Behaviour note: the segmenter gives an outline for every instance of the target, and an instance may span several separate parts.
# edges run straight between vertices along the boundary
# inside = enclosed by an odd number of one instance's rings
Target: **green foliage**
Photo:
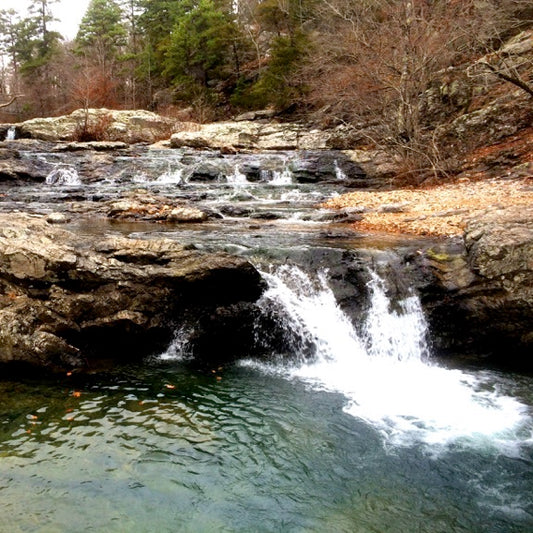
[[[240,77],[237,82],[230,98],[231,105],[236,108],[248,110],[261,109],[265,107],[269,104],[269,100],[266,94],[261,93],[261,91],[254,90],[257,84],[253,81],[244,77]]]
[[[0,46],[3,51],[8,54],[15,67],[20,66],[22,72],[27,74],[42,66],[46,65],[57,51],[61,35],[48,29],[50,23],[55,20],[50,11],[50,5],[58,0],[32,0],[29,9],[33,16],[23,19],[19,19],[14,10],[0,10]]]
[[[31,60],[33,50],[34,32],[35,28],[33,24],[27,19],[20,20],[17,16],[15,10],[0,10],[0,49],[9,56],[16,65]]]
[[[302,25],[312,17],[314,10],[314,6],[315,0],[264,0],[259,2],[256,8],[256,15],[265,30],[276,33],[279,36],[285,34],[293,35],[295,33],[302,30]]]
[[[142,11],[139,17],[139,26],[140,32],[144,37],[144,50],[141,56],[141,70],[147,76],[156,80],[162,79],[165,68],[165,57],[170,41],[171,35],[180,15],[184,13],[187,2],[179,2],[171,0],[138,0]]]
[[[279,109],[283,109],[298,101],[305,89],[304,85],[297,75],[300,64],[304,61],[310,45],[306,35],[298,31],[293,37],[283,36],[278,37],[273,40],[270,60],[266,69],[258,81],[243,94],[243,103],[255,102],[252,107],[259,108],[272,103]]]
[[[116,56],[120,46],[124,45],[126,41],[126,31],[122,22],[122,12],[120,6],[112,0],[92,0],[87,9],[86,13],[82,19],[76,39],[78,50],[82,51],[86,51],[92,48],[98,48],[108,59]]]
[[[236,34],[237,30],[231,15],[217,6],[213,0],[199,0],[194,7],[180,16],[173,30],[165,57],[165,75],[176,84],[198,84],[207,88],[211,80],[219,79],[232,69],[229,66],[231,55],[231,45]]]

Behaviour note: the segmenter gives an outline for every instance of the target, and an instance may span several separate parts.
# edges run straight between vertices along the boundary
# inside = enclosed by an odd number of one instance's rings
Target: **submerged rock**
[[[215,309],[229,308],[234,320],[244,323],[249,315],[248,305],[260,296],[263,286],[260,275],[247,261],[224,254],[209,254],[186,248],[172,241],[164,239],[145,240],[81,236],[49,224],[44,217],[0,214],[0,362],[23,362],[60,368],[84,365],[92,358],[108,357],[126,359],[162,351],[168,344],[179,321],[196,315],[198,322],[213,323],[200,317],[213,315]],[[222,334],[217,340],[217,349],[204,341],[203,350],[213,349],[212,353],[197,355],[216,358],[226,354]],[[231,330],[225,330],[228,345],[236,350]]]

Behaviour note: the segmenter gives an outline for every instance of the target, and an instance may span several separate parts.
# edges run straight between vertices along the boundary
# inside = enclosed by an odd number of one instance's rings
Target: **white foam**
[[[174,337],[167,350],[158,356],[159,359],[163,361],[182,361],[188,359],[191,355],[190,351],[189,340],[190,330],[184,326],[182,326],[176,330]]]
[[[383,282],[374,274],[370,283],[370,308],[364,325],[358,333],[346,315],[339,307],[323,273],[314,278],[295,267],[284,266],[273,273],[264,273],[269,288],[263,299],[284,309],[282,319],[292,331],[315,344],[318,353],[313,361],[300,361],[291,366],[254,364],[265,371],[279,373],[290,379],[302,380],[314,388],[341,393],[346,397],[345,412],[370,423],[380,431],[386,442],[395,445],[410,445],[418,441],[433,445],[463,445],[497,449],[509,455],[518,455],[520,443],[525,443],[533,434],[531,417],[527,407],[516,399],[501,393],[491,385],[491,373],[477,374],[444,368],[430,362],[426,340],[426,325],[418,298],[413,294],[399,302],[394,311],[386,295]]]
[[[233,174],[230,174],[226,176],[227,182],[232,185],[237,186],[242,186],[248,184],[248,182],[247,178],[245,174],[241,172],[238,165],[237,164],[234,168]]]
[[[273,185],[280,185],[280,186],[292,184],[292,173],[289,168],[286,168],[281,171],[273,171],[272,178],[269,183]]]
[[[347,178],[346,174],[345,173],[340,167],[337,160],[335,160],[334,165],[336,178],[339,180],[346,180]]]
[[[57,185],[61,186],[66,185],[66,186],[81,185],[81,180],[76,169],[72,166],[68,165],[58,165],[48,174],[46,178],[45,183],[49,185]]]
[[[183,169],[182,168],[173,171],[169,170],[161,175],[156,179],[154,183],[159,184],[171,185],[176,184],[178,185],[184,183],[183,174]]]
[[[16,130],[14,126],[12,126],[7,130],[5,140],[8,141],[15,140],[16,136]]]

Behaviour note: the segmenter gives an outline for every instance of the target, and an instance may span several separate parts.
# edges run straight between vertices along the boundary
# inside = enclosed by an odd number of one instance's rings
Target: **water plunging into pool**
[[[331,158],[331,176],[319,184],[310,181],[305,164],[286,153],[222,157],[211,154],[157,151],[134,157],[115,157],[97,180],[87,178],[85,155],[38,154],[48,172],[64,169],[47,183],[4,190],[4,210],[29,206],[40,213],[70,208],[75,197],[77,213],[81,202],[103,202],[140,187],[149,192],[188,200],[218,215],[207,223],[188,226],[96,223],[93,219],[75,219],[68,229],[83,232],[122,233],[148,239],[159,235],[210,251],[222,250],[245,255],[260,269],[268,287],[258,305],[254,350],[247,359],[225,364],[197,365],[187,340],[195,324],[181,324],[169,349],[141,363],[124,364],[92,373],[48,377],[25,375],[0,379],[0,531],[71,531],[74,515],[78,531],[267,531],[521,532],[533,529],[533,437],[531,376],[444,366],[431,355],[431,338],[417,294],[399,270],[388,270],[398,239],[359,236],[338,225],[327,225],[328,213],[311,206],[339,192],[347,179],[336,158]],[[363,266],[357,289],[339,288],[339,271],[346,256],[356,256]]]
[[[488,376],[471,374],[442,367],[431,358],[427,326],[417,294],[409,293],[397,302],[392,302],[386,295],[386,281],[374,272],[370,273],[368,305],[363,322],[355,325],[339,306],[327,280],[327,273],[323,271],[314,277],[295,266],[284,265],[264,274],[270,287],[263,297],[262,304],[271,313],[273,309],[283,327],[300,337],[301,352],[288,362],[265,364],[247,360],[245,364],[307,383],[312,388],[341,393],[345,398],[344,412],[366,421],[379,430],[386,444],[409,445],[419,442],[440,447],[444,445],[493,447],[510,452],[519,448],[518,434],[531,435],[532,426],[528,408],[521,402],[484,386]],[[309,356],[309,345],[313,350]]]

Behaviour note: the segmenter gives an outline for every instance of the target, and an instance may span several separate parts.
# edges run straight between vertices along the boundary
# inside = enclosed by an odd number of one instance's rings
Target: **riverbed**
[[[245,256],[260,270],[268,287],[259,304],[265,318],[256,325],[258,350],[249,357],[220,365],[197,362],[187,348],[191,324],[178,328],[169,349],[138,362],[134,354],[120,354],[123,364],[102,364],[88,372],[49,375],[30,373],[6,374],[0,381],[0,531],[267,531],[522,532],[533,528],[533,415],[532,379],[530,375],[468,366],[465,362],[437,360],[418,295],[394,262],[399,249],[417,249],[419,238],[357,233],[314,206],[346,190],[342,173],[335,171],[321,183],[297,183],[288,153],[269,155],[262,175],[260,160],[246,175],[241,158],[216,158],[227,170],[195,182],[193,169],[203,165],[203,155],[164,151],[123,159],[120,174],[110,171],[99,180],[86,180],[83,164],[74,164],[67,154],[39,154],[51,168],[48,181],[3,189],[2,210],[18,209],[41,214],[64,211],[71,220],[67,228],[84,233],[128,235],[148,239],[161,235],[207,251],[224,251]],[[139,189],[189,201],[217,215],[204,224],[181,226],[140,221],[113,222],[95,214],[101,204],[127,191]],[[339,271],[347,257],[355,260],[362,274],[355,284],[339,292]],[[276,324],[283,338],[270,339],[267,324]]]

